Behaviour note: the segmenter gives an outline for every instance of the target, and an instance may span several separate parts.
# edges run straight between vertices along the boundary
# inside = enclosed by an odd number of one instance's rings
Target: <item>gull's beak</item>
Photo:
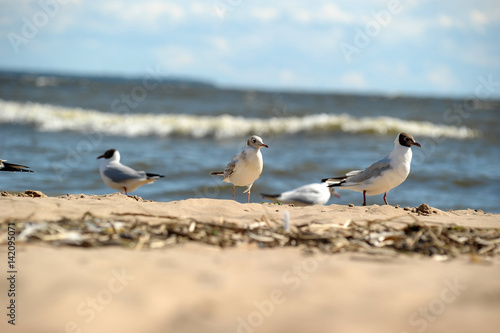
[[[336,192],[335,187],[329,187],[329,188],[331,195],[333,195],[338,198],[341,198],[340,194]]]
[[[412,145],[414,145],[420,148],[422,148],[422,146],[417,142],[413,142]]]
[[[264,144],[261,144],[261,147],[269,148],[268,145]]]
[[[104,155],[100,155],[102,156],[97,157],[97,159],[104,158]]]

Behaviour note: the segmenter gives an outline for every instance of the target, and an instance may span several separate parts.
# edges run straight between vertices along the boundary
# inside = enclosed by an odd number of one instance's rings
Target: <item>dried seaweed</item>
[[[206,222],[172,216],[155,216],[155,224],[137,218],[135,222],[120,221],[121,216],[131,216],[150,217],[145,214],[115,214],[117,218],[99,218],[87,212],[82,218],[74,220],[64,218],[56,222],[39,222],[5,221],[0,224],[0,243],[6,243],[7,223],[15,222],[18,242],[29,243],[42,243],[59,246],[97,247],[106,246],[119,246],[137,250],[162,248],[188,242],[196,242],[225,248],[254,243],[263,248],[286,247],[299,247],[318,250],[326,253],[355,252],[390,255],[401,253],[434,256],[441,260],[465,254],[479,256],[496,256],[500,254],[500,228],[476,228],[453,225],[426,225],[413,215],[414,222],[410,224],[398,220],[402,216],[379,220],[355,222],[349,220],[344,225],[311,223],[285,226],[273,220],[269,221],[264,215],[261,220],[245,225],[220,220],[219,222]]]

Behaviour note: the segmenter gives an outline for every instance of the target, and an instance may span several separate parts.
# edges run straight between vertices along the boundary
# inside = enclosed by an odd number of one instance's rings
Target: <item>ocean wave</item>
[[[104,132],[110,135],[117,135],[133,137],[138,136],[155,136],[164,137],[177,135],[197,138],[206,137],[223,138],[254,134],[263,135],[326,132],[336,132],[386,134],[396,134],[403,131],[408,132],[415,136],[444,137],[463,139],[475,138],[480,135],[479,131],[463,126],[459,127],[420,121],[411,121],[388,116],[372,117],[354,117],[347,114],[318,114],[290,117],[256,118],[249,118],[229,115],[205,116],[178,114],[142,114],[136,113],[118,114],[78,108],[69,108],[47,104],[31,103],[23,103],[0,100],[0,123],[30,125],[36,127],[38,131],[58,132],[62,131],[89,132]]]

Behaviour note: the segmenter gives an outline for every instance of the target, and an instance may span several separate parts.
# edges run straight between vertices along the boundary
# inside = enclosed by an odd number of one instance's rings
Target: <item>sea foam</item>
[[[356,117],[346,114],[315,114],[300,116],[261,118],[252,118],[228,115],[206,116],[182,114],[113,113],[79,108],[71,108],[45,104],[27,102],[23,103],[0,100],[0,123],[7,124],[19,124],[33,126],[40,131],[57,132],[61,131],[90,132],[102,132],[110,135],[133,136],[182,136],[198,138],[205,137],[225,138],[246,136],[255,133],[259,135],[330,132],[364,133],[381,134],[396,134],[403,131],[408,132],[415,136],[440,137],[463,139],[470,139],[480,136],[480,131],[463,126],[460,127],[421,121],[415,121],[386,116],[374,117]]]

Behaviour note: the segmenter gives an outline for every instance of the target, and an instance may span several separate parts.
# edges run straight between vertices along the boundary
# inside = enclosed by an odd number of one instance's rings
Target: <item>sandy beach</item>
[[[500,333],[500,3],[495,1],[253,1],[231,0],[197,1],[160,1],[0,0],[1,51],[0,67],[0,333],[477,333]]]
[[[153,202],[119,194],[48,197],[38,192],[28,192],[24,197],[3,192],[0,197],[2,271],[7,272],[7,222],[16,224],[16,326],[9,325],[7,312],[9,281],[4,278],[0,284],[3,318],[0,325],[3,332],[274,332],[497,332],[500,325],[500,259],[500,215],[471,210],[444,211],[430,207],[412,208],[373,205],[365,207],[337,205],[300,207],[272,204],[243,204],[228,200],[196,199],[168,202]],[[454,255],[425,255],[408,251],[402,253],[389,247],[412,230],[397,235],[397,230],[416,223],[423,228],[415,233],[425,234],[427,227],[462,232],[448,236],[472,249],[472,240],[478,247],[477,253]],[[263,236],[268,228],[278,240],[288,235],[280,232],[285,210],[290,216],[291,233],[306,227],[310,235],[339,231],[348,232],[354,226],[368,232],[366,240],[376,231],[378,238],[355,247],[359,241],[333,253],[335,242],[320,246],[298,245],[264,246],[270,236]],[[219,225],[238,230],[236,245],[224,247],[208,245],[191,236],[180,242],[153,247],[154,231],[185,223],[196,232],[200,225],[210,226]],[[68,222],[74,235],[78,227],[97,230],[102,220],[111,224],[115,230],[135,224],[133,231],[142,230],[137,242],[121,236],[131,246],[95,246],[100,242],[60,243]],[[52,232],[39,236],[35,230],[34,224],[42,224]],[[391,234],[377,229],[382,226],[392,229]],[[483,234],[464,240],[479,229]],[[248,233],[255,241],[245,241]],[[256,225],[254,234],[248,227]],[[317,245],[325,241],[315,239]]]

